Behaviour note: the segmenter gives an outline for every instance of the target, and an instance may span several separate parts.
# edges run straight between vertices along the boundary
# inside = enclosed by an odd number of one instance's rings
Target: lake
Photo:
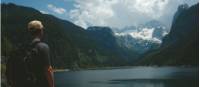
[[[71,71],[55,72],[55,87],[198,87],[198,67],[194,68],[174,67],[134,67],[130,68],[115,69],[97,70],[87,70],[75,71]]]

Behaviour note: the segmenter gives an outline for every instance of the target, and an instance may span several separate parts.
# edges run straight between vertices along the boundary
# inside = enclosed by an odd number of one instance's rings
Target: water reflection
[[[113,86],[111,87],[115,87],[117,85],[121,85],[118,87],[198,87],[198,79],[194,80],[196,79],[134,79],[132,80],[113,80],[109,82],[109,84],[113,84]]]
[[[167,67],[142,67],[134,67],[136,68],[122,69],[100,70],[87,70],[71,72],[59,72],[55,73],[55,75],[56,87],[198,87],[198,68],[187,68]]]

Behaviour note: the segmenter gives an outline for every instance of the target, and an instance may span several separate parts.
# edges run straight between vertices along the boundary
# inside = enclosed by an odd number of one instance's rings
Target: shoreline
[[[87,68],[73,69],[75,70],[69,69],[53,69],[54,72],[64,72],[77,71],[90,70],[106,70],[119,69],[127,69],[131,68],[144,67],[160,68],[163,67],[171,67],[184,68],[198,68],[198,66],[185,65],[179,66],[157,66],[153,65],[155,66],[126,66],[112,67],[99,67],[91,68]]]

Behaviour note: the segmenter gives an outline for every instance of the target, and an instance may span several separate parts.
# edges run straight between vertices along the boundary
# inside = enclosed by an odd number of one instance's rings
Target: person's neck
[[[40,41],[42,39],[39,37],[33,37],[32,42]]]

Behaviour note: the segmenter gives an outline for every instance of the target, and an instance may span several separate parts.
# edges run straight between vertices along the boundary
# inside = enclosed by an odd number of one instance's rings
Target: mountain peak
[[[88,27],[87,30],[88,31],[98,32],[101,33],[99,32],[104,33],[109,33],[113,34],[113,30],[112,32],[111,28],[107,27],[97,26],[90,26],[92,27]]]
[[[184,3],[186,4],[183,4],[179,5],[178,10],[182,10],[187,9],[189,8],[188,4]]]
[[[179,15],[183,12],[187,10],[189,8],[188,4],[183,4],[179,5],[175,14],[173,18],[172,24],[174,24],[174,23]]]

